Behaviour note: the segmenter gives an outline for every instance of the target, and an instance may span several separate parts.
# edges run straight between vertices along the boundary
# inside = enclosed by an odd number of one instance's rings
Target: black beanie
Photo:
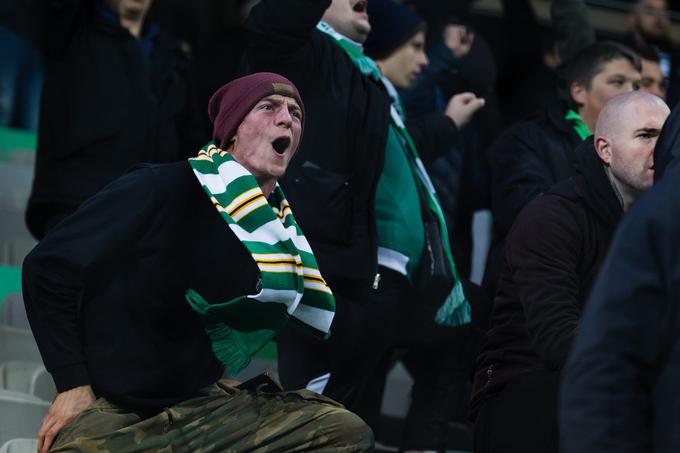
[[[416,33],[425,29],[425,21],[411,9],[392,0],[369,0],[367,4],[367,11],[371,26],[371,30],[364,45],[365,54],[375,59],[382,59],[387,57],[410,39]]]

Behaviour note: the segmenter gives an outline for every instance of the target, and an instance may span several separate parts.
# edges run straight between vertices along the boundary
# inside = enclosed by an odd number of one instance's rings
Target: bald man
[[[614,231],[622,216],[642,192],[652,185],[654,174],[653,153],[657,138],[669,112],[667,105],[656,96],[640,92],[632,92],[617,96],[608,102],[598,118],[593,139],[586,140],[576,151],[576,176],[554,186],[525,207],[510,230],[504,256],[504,266],[485,344],[479,357],[475,377],[471,413],[476,418],[475,435],[475,451],[479,453],[517,451],[558,452],[557,405],[559,374],[566,360],[583,306],[607,252]]]

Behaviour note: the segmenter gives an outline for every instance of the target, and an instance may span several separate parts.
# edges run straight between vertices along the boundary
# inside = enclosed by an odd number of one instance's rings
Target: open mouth
[[[280,155],[283,155],[290,145],[291,141],[292,140],[288,137],[280,137],[278,138],[272,142],[272,146],[275,152]]]
[[[354,4],[353,9],[353,11],[357,12],[362,13],[366,12],[366,8],[367,4],[366,0],[359,0],[358,2]]]

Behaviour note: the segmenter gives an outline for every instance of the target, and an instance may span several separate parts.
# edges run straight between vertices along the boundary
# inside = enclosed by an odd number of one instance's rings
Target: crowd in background
[[[29,230],[38,241],[89,198],[136,164],[172,162],[193,157],[212,137],[207,100],[221,85],[242,75],[260,71],[279,72],[296,83],[306,106],[304,140],[282,184],[338,302],[334,336],[323,346],[290,330],[279,334],[279,371],[284,387],[308,387],[335,398],[364,419],[380,439],[380,408],[387,372],[399,359],[415,379],[400,447],[404,451],[444,451],[453,424],[475,432],[475,451],[558,451],[561,434],[564,451],[643,451],[652,444],[662,452],[680,443],[669,427],[678,415],[657,402],[677,392],[666,364],[677,333],[671,301],[677,290],[672,233],[677,196],[672,185],[676,128],[673,112],[661,133],[669,112],[680,99],[680,48],[671,39],[670,5],[664,0],[630,1],[625,35],[600,32],[581,0],[552,1],[550,25],[540,22],[530,0],[503,0],[500,18],[474,12],[474,1],[403,0],[255,1],[45,0],[0,5],[0,126],[36,131],[38,139],[35,175],[25,217]],[[618,138],[624,125],[649,134],[646,151],[654,179],[666,178],[633,216],[627,211],[652,181],[636,179]],[[483,282],[471,283],[474,213],[490,209],[493,220],[492,240]],[[432,267],[442,265],[456,277],[453,284],[469,312],[456,305],[447,322],[440,319],[440,303],[452,288],[439,289],[436,271],[422,278],[419,250],[430,250]],[[367,25],[352,36],[335,22],[323,36],[316,27],[323,14],[329,15],[327,6],[366,16]],[[633,389],[637,412],[607,429],[604,420]],[[326,34],[358,50],[351,59],[361,73],[333,46]],[[597,407],[595,394],[608,384],[619,393]],[[389,157],[391,139],[418,153]],[[656,311],[620,307],[624,300],[649,303]],[[612,355],[596,349],[598,345],[622,352],[620,362]],[[426,206],[445,220],[444,234]],[[631,370],[642,360],[644,382]],[[629,98],[625,93],[639,90],[651,96]],[[653,434],[634,433],[637,421]],[[412,211],[392,215],[400,202]],[[618,448],[625,439],[639,450]],[[616,381],[618,369],[629,387]],[[414,209],[423,222],[411,223]],[[628,126],[623,117],[641,120]],[[618,95],[624,100],[605,108]]]

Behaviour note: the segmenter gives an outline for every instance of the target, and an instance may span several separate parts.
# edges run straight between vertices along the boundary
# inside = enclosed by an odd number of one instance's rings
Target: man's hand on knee
[[[48,452],[55,438],[64,426],[71,422],[81,413],[93,404],[95,400],[94,393],[89,385],[74,388],[58,394],[50,407],[46,416],[38,433],[38,453],[44,453]]]

